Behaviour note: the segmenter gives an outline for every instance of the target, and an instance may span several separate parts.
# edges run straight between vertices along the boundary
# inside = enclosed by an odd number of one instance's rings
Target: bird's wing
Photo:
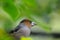
[[[17,26],[15,29],[10,31],[9,33],[13,33],[18,31],[20,28],[20,26]]]

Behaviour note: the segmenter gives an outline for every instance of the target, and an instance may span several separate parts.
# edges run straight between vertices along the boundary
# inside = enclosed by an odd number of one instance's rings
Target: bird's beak
[[[34,22],[31,23],[32,27],[33,26],[37,24]]]

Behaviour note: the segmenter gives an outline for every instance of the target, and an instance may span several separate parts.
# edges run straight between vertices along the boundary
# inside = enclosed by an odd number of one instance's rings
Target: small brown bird
[[[37,24],[35,24],[35,23],[27,19],[23,19],[25,20],[22,20],[18,26],[13,30],[9,33],[11,34],[18,40],[19,40],[21,36],[28,37],[30,35],[31,31],[31,27]]]

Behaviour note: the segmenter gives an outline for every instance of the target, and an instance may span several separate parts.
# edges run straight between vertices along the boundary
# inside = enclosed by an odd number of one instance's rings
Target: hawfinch
[[[10,34],[14,35],[12,36],[14,37],[18,40],[22,37],[22,36],[27,37],[30,35],[31,31],[31,27],[35,25],[35,23],[27,19],[23,19],[25,20],[22,20],[18,26],[13,30],[10,31]]]

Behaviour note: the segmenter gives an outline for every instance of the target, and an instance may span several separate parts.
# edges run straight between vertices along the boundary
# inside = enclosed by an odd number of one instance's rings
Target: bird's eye
[[[31,24],[32,26],[36,25],[35,22],[32,22]]]

